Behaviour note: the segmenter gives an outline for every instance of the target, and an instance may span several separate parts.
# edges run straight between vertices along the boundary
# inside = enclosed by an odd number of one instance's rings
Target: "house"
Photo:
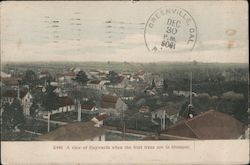
[[[125,88],[127,84],[127,79],[123,76],[118,76],[115,82],[115,83],[108,85],[108,87],[113,88]]]
[[[139,71],[134,75],[137,77],[143,80],[145,79],[144,75],[145,77],[145,71],[141,70]]]
[[[121,114],[122,112],[127,110],[127,106],[119,97],[110,95],[104,95],[102,98],[101,102],[101,106],[100,108],[108,114],[117,115]]]
[[[31,115],[30,114],[30,107],[32,106],[33,98],[33,97],[29,91],[19,90],[20,89],[16,90],[9,90],[5,91],[2,95],[2,102],[3,104],[7,103],[11,104],[15,98],[16,98],[20,99],[23,110],[23,114],[27,116]]]
[[[124,76],[128,79],[130,79],[132,77],[132,73],[131,73],[128,71],[123,71],[122,74]]]
[[[99,79],[103,80],[107,80],[107,73],[103,72],[99,72],[98,77]]]
[[[148,106],[142,106],[139,110],[140,113],[149,113],[150,111]]]
[[[99,73],[99,71],[95,69],[92,69],[88,72],[92,75],[97,76]]]
[[[34,138],[34,140],[43,141],[105,141],[105,133],[106,131],[102,128],[94,127],[95,123],[91,121],[87,122],[76,122],[65,125],[62,126],[48,133]]]
[[[5,86],[14,87],[12,88],[17,88],[19,84],[19,81],[22,79],[20,78],[7,77],[3,78],[5,77],[1,77],[1,81]]]
[[[162,107],[151,112],[151,114],[152,120],[159,119],[160,119],[161,128],[162,130],[166,129],[166,125],[167,127],[170,123],[166,122],[169,120],[171,123],[175,123],[177,121],[178,117],[178,115],[179,109],[175,107],[171,106],[165,106],[163,107]]]
[[[190,91],[174,90],[173,93],[174,95],[179,96],[189,97],[190,95]],[[192,92],[192,96],[196,97],[198,95],[194,92]]]
[[[106,82],[107,81],[99,80],[91,80],[87,83],[87,87],[90,88],[97,90],[103,90],[104,89],[104,85]]]
[[[127,100],[132,101],[134,98],[134,96],[124,96],[120,97],[124,100],[126,100],[129,101]]]
[[[86,113],[91,114],[98,113],[98,108],[93,104],[81,104],[81,111],[82,113]]]
[[[59,83],[71,83],[74,78],[76,77],[76,73],[71,71],[72,72],[67,72],[63,74],[63,75],[58,78]]]
[[[113,87],[116,88],[125,88],[125,87],[127,84],[127,79],[123,76],[118,76],[117,80]]]
[[[33,101],[33,97],[30,92],[27,92],[26,95],[25,94],[21,101],[22,102],[23,110],[24,115],[29,116],[30,114],[30,109],[32,105]]]
[[[208,111],[200,114],[192,118],[186,119],[183,120],[171,126],[164,131],[161,132],[161,136],[171,137],[174,139],[197,139],[201,140],[218,139],[240,139],[245,132],[245,128],[243,124],[239,121],[233,117],[227,114],[214,110],[210,110]]]
[[[87,77],[90,77],[94,79],[100,79],[100,75],[101,71],[94,69],[92,69],[88,72],[89,76]]]
[[[41,71],[38,76],[39,79],[47,77],[51,76],[49,75],[51,74],[47,71]]]
[[[10,78],[11,76],[11,74],[8,74],[1,71],[1,77],[4,78]]]
[[[76,74],[82,70],[79,68],[73,67],[69,70],[72,72],[76,73]]]
[[[63,97],[58,97],[58,104],[59,108],[56,110],[52,110],[52,114],[58,113],[71,111],[75,110],[75,104],[74,102],[70,97],[66,96],[61,96]]]
[[[67,96],[66,90],[65,92],[61,87],[57,86],[53,86],[51,85],[53,88],[53,92],[57,94],[57,96],[62,97],[63,96]]]
[[[109,117],[107,114],[103,113],[104,114],[101,114],[97,116],[92,118],[91,121],[93,121],[95,123],[95,127],[99,127],[103,125],[103,121]]]

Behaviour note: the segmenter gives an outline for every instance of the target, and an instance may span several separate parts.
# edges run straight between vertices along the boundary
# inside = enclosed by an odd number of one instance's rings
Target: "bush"
[[[236,100],[240,100],[244,99],[244,95],[239,93],[235,93],[234,91],[231,91],[223,93],[221,97],[222,99],[235,101]]]
[[[202,99],[211,99],[210,95],[207,93],[201,93],[197,95],[197,98]]]

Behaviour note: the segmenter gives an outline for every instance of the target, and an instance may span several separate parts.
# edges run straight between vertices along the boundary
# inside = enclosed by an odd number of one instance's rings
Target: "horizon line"
[[[107,60],[109,61],[1,61],[0,64],[17,63],[40,63],[38,62],[45,63],[109,63],[107,62],[114,63],[140,63],[138,64],[145,63],[147,64],[152,63],[192,63],[194,62],[206,64],[249,64],[249,60],[248,62],[207,62],[194,60],[192,61],[157,61],[145,62],[123,61],[111,61]]]

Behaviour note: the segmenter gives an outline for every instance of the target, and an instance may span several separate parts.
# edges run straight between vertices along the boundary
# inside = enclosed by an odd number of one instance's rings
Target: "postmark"
[[[162,7],[151,14],[145,26],[144,34],[144,38],[147,49],[151,52],[163,52],[184,51],[190,51],[194,49],[197,38],[197,27],[195,21],[191,15],[184,9],[176,7]]]

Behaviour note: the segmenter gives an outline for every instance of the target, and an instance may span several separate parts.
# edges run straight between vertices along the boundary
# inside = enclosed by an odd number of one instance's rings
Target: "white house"
[[[174,95],[179,96],[189,97],[190,95],[190,91],[174,90],[173,93]],[[196,97],[198,95],[194,92],[192,92],[192,96]]]
[[[104,90],[105,88],[104,84],[108,81],[100,80],[91,80],[87,83],[87,87],[92,89],[99,90]]]
[[[29,93],[31,92],[27,92],[25,96],[22,98],[21,103],[22,101],[23,111],[24,115],[29,116],[30,114],[30,109],[32,105],[32,102],[33,98],[31,94]]]
[[[64,73],[63,75],[58,78],[59,83],[71,83],[76,76],[76,73],[74,72],[66,72],[68,73]]]
[[[32,106],[33,98],[33,97],[30,92],[21,90],[17,89],[19,90],[8,90],[2,94],[2,104],[7,103],[11,104],[15,98],[16,98],[20,99],[22,107],[23,107],[23,114],[27,116],[31,115],[30,114],[30,107]]]
[[[8,74],[1,71],[1,78],[10,78],[11,76],[11,74]]]
[[[38,77],[41,78],[47,77],[51,74],[47,71],[43,71],[39,73]]]
[[[119,97],[110,95],[105,95],[102,97],[101,104],[101,108],[100,106],[101,110],[102,110],[108,114],[113,115],[119,115],[123,112],[127,110],[128,107],[127,106]]]
[[[178,118],[178,114],[179,110],[177,108],[169,106],[165,106],[163,107],[162,107],[156,110],[151,112],[152,119],[157,119],[157,118],[161,120],[161,129],[166,129],[166,125],[167,125],[166,121],[167,119],[171,121],[172,123],[176,123],[176,122]]]
[[[107,114],[103,113],[97,116],[92,118],[91,121],[92,121],[96,124],[93,126],[97,127],[101,127],[103,125],[103,121],[109,117]]]
[[[111,88],[125,88],[128,84],[128,79],[126,77],[122,76],[118,76],[116,82],[112,84],[109,84],[108,87]]]
[[[81,104],[81,112],[84,113],[92,114],[97,113],[99,112],[97,107],[95,105],[91,104]]]
[[[59,97],[58,100],[59,108],[56,110],[52,110],[52,114],[66,112],[70,111],[74,111],[75,109],[75,104],[74,102],[70,97],[66,96],[61,96],[63,97]]]
[[[150,110],[148,106],[142,106],[139,110],[140,113],[146,113],[150,112]]]

